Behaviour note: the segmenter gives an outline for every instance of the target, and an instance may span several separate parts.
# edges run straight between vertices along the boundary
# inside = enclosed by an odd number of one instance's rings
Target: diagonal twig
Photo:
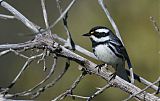
[[[49,28],[48,19],[47,13],[45,5],[45,0],[41,0],[41,4],[43,13],[43,17],[45,22],[46,28],[47,30]],[[51,37],[52,35],[50,34],[52,34],[50,29],[46,32],[48,32]]]
[[[7,1],[1,0],[0,1],[0,5],[12,13],[16,18],[22,22],[30,29],[35,33],[39,33],[39,31],[35,24],[34,24],[30,21],[24,16],[13,7],[6,2]]]
[[[100,90],[97,91],[91,96],[86,100],[89,101],[95,97],[100,94],[107,89],[111,87],[111,85],[109,84],[107,84],[103,87],[98,89]]]

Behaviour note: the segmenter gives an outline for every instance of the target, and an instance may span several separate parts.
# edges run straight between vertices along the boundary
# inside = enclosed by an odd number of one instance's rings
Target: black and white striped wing
[[[122,43],[117,36],[115,36],[111,38],[111,41],[110,39],[108,43],[109,45],[109,46],[114,53],[117,57],[123,58],[127,61],[129,69],[130,68],[132,67],[129,57],[125,48]]]

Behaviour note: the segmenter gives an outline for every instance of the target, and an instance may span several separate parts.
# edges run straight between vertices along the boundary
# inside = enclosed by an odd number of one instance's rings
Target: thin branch
[[[82,73],[73,83],[70,88],[63,93],[58,96],[51,101],[54,101],[61,100],[65,98],[67,96],[69,96],[73,94],[73,90],[78,86],[79,82],[83,79],[85,75]]]
[[[81,99],[85,99],[86,100],[90,98],[88,97],[77,95],[73,95],[75,94],[71,95],[68,95],[68,96]],[[54,100],[53,99],[53,101],[54,101]]]
[[[0,56],[2,56],[10,52],[11,52],[9,48],[8,50],[3,50],[5,51],[0,52]]]
[[[38,65],[42,60],[43,62],[43,71],[46,71],[47,67],[46,69],[46,64],[45,60],[47,59],[45,59],[47,55],[48,57],[50,53],[51,52],[47,51],[46,47],[43,52],[43,54],[42,58],[37,61]]]
[[[103,92],[107,89],[111,87],[111,85],[109,84],[105,85],[104,87],[100,88],[98,88],[100,89],[91,96],[86,100],[89,101],[95,97]]]
[[[46,27],[47,29],[49,27],[47,14],[45,4],[45,0],[41,0],[41,3],[43,14],[44,19]]]
[[[12,13],[16,18],[22,22],[30,29],[35,33],[39,33],[39,31],[37,27],[34,25],[36,24],[34,24],[30,21],[24,16],[14,8],[5,1],[4,0],[0,0],[0,5]]]
[[[49,73],[45,78],[44,80],[43,80],[38,84],[30,90],[28,91],[31,91],[35,89],[39,86],[50,78],[54,72],[57,62],[57,58],[54,58],[54,59],[51,69]]]
[[[2,19],[6,19],[4,20],[9,19],[15,19],[15,17],[10,15],[8,15],[0,14],[0,18]]]
[[[61,17],[57,17],[59,18],[55,21],[53,22],[55,23],[51,24],[49,28],[45,30],[48,30],[52,28],[62,19],[63,19],[63,18],[73,5],[74,4],[76,0],[72,0],[70,4],[68,6],[62,13],[60,16]]]
[[[75,44],[73,40],[72,39],[71,34],[68,28],[67,20],[68,16],[68,12],[67,12],[63,19],[64,30],[65,28],[67,35],[67,43],[65,43],[65,46],[71,48],[69,49],[75,50]],[[56,0],[58,9],[59,9],[60,14],[62,14],[62,10],[60,5],[59,0]]]
[[[9,88],[12,88],[15,84],[16,82],[19,78],[23,72],[29,65],[33,60],[43,55],[44,54],[38,54],[40,55],[36,55],[29,58],[28,59],[25,63],[22,68],[18,74],[7,88],[5,88],[5,91],[4,89],[1,93],[0,91],[1,94],[5,94],[9,92],[7,91],[11,89]]]
[[[45,5],[45,0],[41,0],[41,4],[43,13],[44,21],[45,21],[46,29],[48,29],[49,28],[48,19],[47,13]],[[50,34],[52,34],[50,29],[46,32],[49,32],[50,36],[53,36]]]
[[[75,49],[79,52],[84,54],[92,58],[97,59],[97,58],[93,53],[78,45],[75,45]],[[68,42],[64,39],[60,37],[56,34],[53,34],[53,38],[56,39],[65,44],[66,43]]]
[[[18,51],[22,50],[24,51],[25,50],[32,49],[36,46],[40,45],[41,44],[37,41],[38,42],[33,41],[29,41],[27,42],[15,44],[6,44],[0,45],[0,51],[7,50],[11,50],[9,49],[16,50],[20,50]]]
[[[98,0],[99,5],[100,5],[108,18],[111,24],[114,29],[117,36],[121,41],[123,43],[122,39],[120,34],[118,28],[115,23],[108,10],[106,6],[103,1],[104,0]],[[123,44],[123,45],[124,45],[125,44]]]
[[[160,76],[157,80],[150,85],[146,87],[140,91],[134,94],[133,94],[123,101],[128,101],[132,98],[139,94],[144,92],[148,89],[153,85],[157,84],[160,80]]]
[[[37,88],[49,79],[54,72],[57,62],[57,60],[58,59],[54,58],[54,61],[51,69],[49,73],[43,80],[33,87],[26,91],[22,91],[24,92],[14,94],[14,96],[23,95],[24,95],[30,92],[31,92]],[[30,93],[30,94],[31,94],[32,93]]]
[[[9,51],[14,53],[14,54],[26,59],[29,59],[29,57],[24,55],[20,53],[15,50],[11,49],[9,49]]]
[[[47,89],[54,86],[57,82],[61,79],[68,69],[68,68],[70,65],[67,61],[64,69],[55,80],[45,86],[44,86],[40,88],[34,93],[27,93],[23,95],[33,95],[32,98],[36,98],[37,97],[43,92]]]

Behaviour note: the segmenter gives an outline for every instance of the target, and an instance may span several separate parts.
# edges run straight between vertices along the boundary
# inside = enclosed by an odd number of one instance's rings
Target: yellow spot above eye
[[[91,34],[95,34],[94,33],[92,30]]]

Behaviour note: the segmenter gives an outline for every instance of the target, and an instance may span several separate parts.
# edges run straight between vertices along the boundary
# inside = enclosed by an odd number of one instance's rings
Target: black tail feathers
[[[134,74],[134,79],[140,82],[141,82],[140,77],[136,74],[134,72],[133,76]],[[128,70],[126,70],[127,75],[131,76],[130,75],[130,71]]]

